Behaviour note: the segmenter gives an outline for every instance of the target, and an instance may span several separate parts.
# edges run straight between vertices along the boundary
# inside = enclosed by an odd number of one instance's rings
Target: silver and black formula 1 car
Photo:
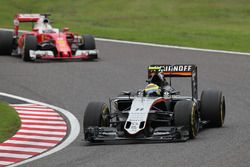
[[[85,140],[91,142],[111,140],[115,140],[136,139],[171,142],[172,141],[184,141],[195,138],[200,129],[207,127],[219,127],[223,126],[225,114],[225,97],[223,96],[221,91],[213,90],[206,90],[202,91],[200,100],[198,99],[197,82],[197,66],[193,65],[150,65],[148,68],[148,84],[145,89],[139,91],[134,93],[130,92],[124,92],[117,97],[109,100],[109,107],[105,103],[97,102],[90,102],[85,111],[83,120],[84,136]],[[179,92],[172,87],[171,80],[176,77],[189,77],[191,81],[191,88],[192,96],[181,96]]]

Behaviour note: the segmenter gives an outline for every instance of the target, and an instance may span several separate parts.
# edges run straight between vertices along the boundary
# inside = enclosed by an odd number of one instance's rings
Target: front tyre
[[[22,56],[23,61],[31,61],[30,52],[30,50],[36,50],[37,48],[37,40],[35,36],[31,35],[27,35],[24,39],[23,45],[23,49]]]
[[[109,119],[110,112],[108,107],[105,103],[99,102],[90,102],[87,106],[87,107],[84,113],[83,120],[83,126],[85,137],[86,140],[89,137],[87,136],[86,135],[87,129],[90,127],[108,127],[110,124],[110,117]]]
[[[223,96],[221,91],[213,90],[203,90],[201,96],[201,119],[204,120],[209,121],[209,124],[207,124],[211,127],[222,127],[224,123],[225,115],[225,97]]]
[[[179,101],[175,104],[174,111],[174,118],[175,126],[184,126],[189,132],[189,138],[193,139],[194,138],[196,137],[199,130],[199,121],[196,106],[194,102],[190,100],[182,100],[184,101]]]
[[[13,32],[9,31],[6,31],[0,30],[0,55],[10,55],[12,50],[13,44]]]
[[[90,35],[86,34],[88,35],[83,35],[82,38],[82,44],[81,49],[86,50],[95,50],[96,48],[95,40],[93,36],[91,35]]]

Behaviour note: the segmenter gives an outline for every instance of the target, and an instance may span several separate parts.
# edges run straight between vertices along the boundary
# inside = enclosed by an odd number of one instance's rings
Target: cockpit
[[[38,29],[38,32],[41,33],[59,33],[59,30],[57,29],[52,28],[52,26],[50,24],[48,19],[43,17],[41,18],[35,23],[34,28],[34,29]]]

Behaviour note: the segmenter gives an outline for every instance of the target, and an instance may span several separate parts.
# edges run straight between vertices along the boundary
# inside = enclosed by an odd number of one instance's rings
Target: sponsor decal
[[[195,65],[189,64],[183,64],[181,65],[150,65],[148,68],[148,76],[149,78],[153,75],[157,73],[164,75],[164,77],[171,76],[178,76],[187,77],[191,77],[193,72],[195,72]]]
[[[40,17],[40,14],[19,14],[19,17],[28,18],[36,18]]]
[[[19,26],[19,20],[15,19],[14,20],[14,26]]]
[[[188,72],[192,71],[192,69],[193,65],[150,65],[148,69],[152,71],[167,72]]]

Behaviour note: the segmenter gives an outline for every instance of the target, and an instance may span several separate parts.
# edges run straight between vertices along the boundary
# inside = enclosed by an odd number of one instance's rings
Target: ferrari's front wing
[[[98,51],[96,50],[77,50],[75,54],[71,56],[67,54],[65,57],[62,53],[63,56],[59,56],[55,55],[54,54],[52,51],[48,50],[30,50],[30,56],[31,60],[42,59],[97,59],[98,55]]]
[[[121,140],[144,140],[157,141],[170,142],[187,141],[189,138],[189,131],[183,127],[159,127],[154,130],[153,134],[149,137],[142,135],[128,137],[124,136],[122,132],[117,131],[117,129],[112,127],[90,127],[85,130],[85,140],[92,142],[99,141]]]

